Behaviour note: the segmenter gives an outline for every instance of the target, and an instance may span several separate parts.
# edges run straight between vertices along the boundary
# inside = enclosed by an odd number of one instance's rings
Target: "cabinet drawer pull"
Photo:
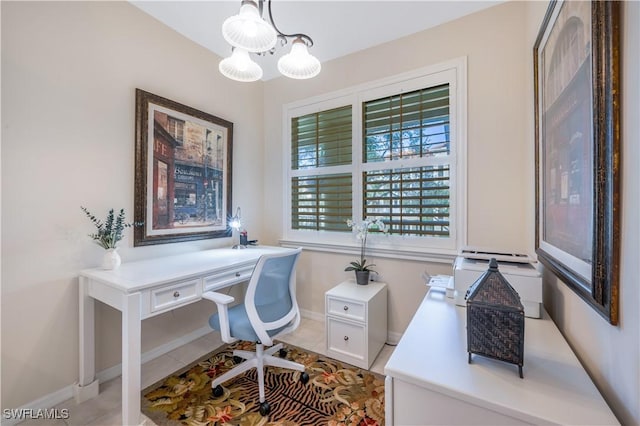
[[[344,336],[344,341],[348,341],[349,339],[349,337],[348,336]]]
[[[235,275],[236,277],[240,277],[241,275],[241,273],[240,272],[236,272]]]
[[[176,298],[180,297],[180,295],[179,291],[175,291],[173,294],[173,297]]]
[[[343,309],[345,310],[343,311],[348,311],[349,307],[348,309],[348,306],[345,305]]]

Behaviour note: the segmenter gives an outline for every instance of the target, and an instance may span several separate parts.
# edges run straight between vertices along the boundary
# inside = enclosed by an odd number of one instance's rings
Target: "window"
[[[388,224],[390,234],[418,236],[449,237],[450,191],[448,164],[439,164],[439,158],[450,156],[450,116],[449,85],[445,84],[369,101],[363,104],[363,162],[375,165],[363,174],[363,211],[365,217],[382,219]],[[406,159],[421,159],[419,167],[406,167],[401,164]]]
[[[175,140],[181,147],[184,142],[184,127],[185,121],[176,118],[168,115],[167,120],[167,126],[166,130]]]
[[[352,172],[350,168],[352,161],[352,106],[348,105],[341,107],[291,118],[291,169],[298,172],[291,177],[291,228],[297,230],[336,231],[347,232],[346,220],[352,218]],[[340,166],[349,165],[347,172],[339,173]]]
[[[325,167],[351,163],[352,131],[352,111],[350,105],[343,107],[292,118],[291,142],[292,146],[292,169],[302,169]]]
[[[288,106],[287,128],[290,163],[287,168],[286,185],[289,194],[285,227],[286,239],[302,242],[342,245],[352,240],[346,220],[352,218],[380,218],[389,226],[390,234],[383,243],[393,249],[422,250],[453,252],[463,244],[464,221],[465,143],[465,60],[461,59],[419,71]]]
[[[292,219],[291,228],[299,230],[348,231],[346,220],[352,218],[352,179],[350,174],[337,174],[335,175],[318,175],[292,178],[292,206],[291,215]]]

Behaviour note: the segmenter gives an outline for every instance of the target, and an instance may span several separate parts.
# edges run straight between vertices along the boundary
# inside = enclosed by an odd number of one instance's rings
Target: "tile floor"
[[[54,408],[69,410],[69,418],[65,420],[35,420],[19,423],[23,426],[42,425],[53,426],[75,425],[90,426],[112,426],[121,425],[121,379],[117,378],[100,384],[100,393],[97,397],[79,404],[71,399]],[[222,345],[219,333],[213,332],[205,336],[146,363],[142,365],[141,385],[143,389],[153,384],[177,370],[191,363]],[[325,322],[303,318],[297,330],[289,335],[283,336],[280,340],[317,353],[325,354]],[[383,375],[384,366],[393,352],[394,346],[385,345],[369,370]],[[144,416],[143,426],[151,426],[156,424]]]

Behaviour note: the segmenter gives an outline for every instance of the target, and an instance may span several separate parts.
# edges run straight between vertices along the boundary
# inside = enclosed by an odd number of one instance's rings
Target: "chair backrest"
[[[299,325],[300,315],[296,297],[296,290],[295,267],[302,249],[297,249],[275,254],[262,255],[256,265],[245,294],[245,308],[253,328],[262,344],[269,346],[273,344],[272,337],[292,331]]]

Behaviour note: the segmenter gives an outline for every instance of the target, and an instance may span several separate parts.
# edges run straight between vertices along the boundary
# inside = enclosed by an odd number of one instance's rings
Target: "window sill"
[[[439,250],[433,249],[429,249],[386,247],[371,247],[367,246],[367,254],[377,258],[382,258],[417,261],[448,264],[452,265],[458,254],[456,250],[449,250],[443,249]],[[294,248],[299,247],[311,251],[337,253],[343,254],[356,255],[360,254],[360,245],[338,243],[316,242],[306,240],[282,239],[278,242],[281,246]]]

